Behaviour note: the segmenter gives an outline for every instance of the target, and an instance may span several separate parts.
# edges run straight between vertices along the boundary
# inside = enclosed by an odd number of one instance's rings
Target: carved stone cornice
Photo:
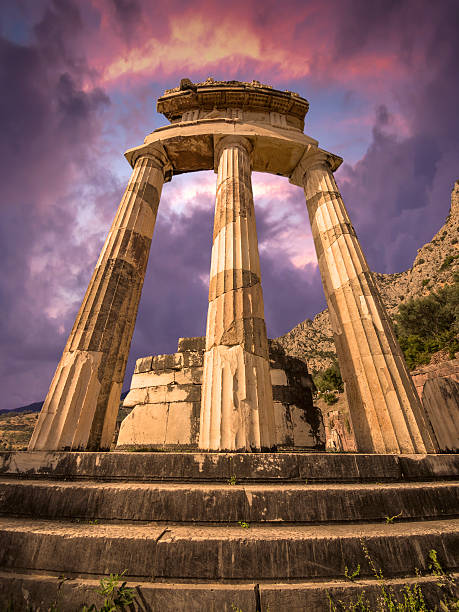
[[[202,83],[193,84],[189,79],[182,79],[180,86],[166,91],[157,101],[157,111],[165,115],[168,120],[172,122],[181,120],[183,114],[196,109],[207,110],[211,111],[215,109],[224,110],[235,108],[258,112],[269,112],[273,111],[288,116],[298,129],[304,130],[304,119],[309,107],[308,101],[294,92],[277,90],[268,85],[264,85],[256,81],[249,82],[229,81],[216,81],[209,79]]]
[[[307,171],[318,165],[326,165],[333,173],[342,163],[342,158],[334,154],[321,149],[311,144],[305,151],[302,157],[289,177],[289,182],[300,187],[304,187],[304,177]]]
[[[171,180],[173,172],[173,166],[163,146],[160,142],[155,142],[143,147],[139,147],[132,157],[130,161],[133,168],[141,160],[146,158],[150,159],[157,168],[163,172],[164,182],[168,182]]]

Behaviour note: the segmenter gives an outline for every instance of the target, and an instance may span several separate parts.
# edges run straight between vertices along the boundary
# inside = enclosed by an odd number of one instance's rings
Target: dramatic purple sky
[[[459,176],[459,2],[455,0],[262,0],[202,1],[180,0],[12,0],[1,4],[0,60],[1,182],[0,370],[1,408],[11,408],[43,399],[130,172],[123,150],[141,144],[146,134],[167,121],[154,110],[157,97],[184,77],[200,82],[209,76],[219,79],[256,80],[299,93],[311,102],[305,130],[324,147],[345,158],[336,178],[372,268],[385,273],[409,268],[418,248],[442,225],[447,214],[452,184]],[[126,379],[128,383],[134,359],[148,354],[175,351],[178,336],[204,334],[216,175],[209,172],[177,177],[164,187]],[[302,191],[281,177],[253,174],[268,335],[274,338],[325,307]]]

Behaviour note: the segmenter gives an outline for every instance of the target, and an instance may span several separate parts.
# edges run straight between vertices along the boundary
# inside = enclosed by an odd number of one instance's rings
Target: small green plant
[[[238,521],[238,524],[243,528],[249,528],[249,524],[246,522],[242,521]]]
[[[422,281],[422,287],[424,287],[428,285],[430,281],[430,278],[427,278]]]
[[[425,260],[422,258],[420,258],[417,262],[418,265],[421,264],[425,263]]]
[[[338,398],[336,394],[332,392],[327,391],[322,394],[323,401],[324,400],[327,405],[332,405],[338,402]]]
[[[237,480],[235,475],[232,475],[228,481],[226,482],[230,485],[235,485],[237,484]]]
[[[454,610],[459,610],[459,599],[455,598],[456,592],[456,586],[454,578],[448,573],[444,571],[439,561],[437,551],[433,549],[429,551],[429,557],[430,561],[428,565],[431,574],[438,578],[437,586],[441,587],[444,597],[440,602],[442,611],[446,611],[451,610],[448,607],[448,600],[453,599],[453,604],[455,601],[456,607],[451,609]]]
[[[233,610],[233,612],[243,612],[243,610],[237,606],[235,604],[231,603],[231,610]]]
[[[88,521],[88,524],[93,525],[95,525],[99,524],[99,520],[97,519],[93,519]]]
[[[101,608],[97,608],[93,603],[89,608],[84,605],[80,612],[115,612],[123,610],[125,606],[129,606],[135,602],[134,590],[130,588],[126,587],[126,581],[119,585],[120,580],[128,570],[124,570],[121,574],[112,574],[107,578],[102,578],[100,581],[100,586],[98,593],[104,597],[105,597],[104,602]]]
[[[430,608],[426,603],[421,587],[418,583],[403,585],[400,591],[397,595],[393,589],[385,580],[382,570],[377,568],[364,541],[360,540],[365,558],[373,574],[377,581],[380,592],[376,599],[376,605],[372,605],[364,590],[360,592],[355,600],[346,602],[340,600],[334,601],[329,592],[327,591],[330,612],[457,612],[459,608],[459,599],[457,598],[456,585],[453,578],[443,570],[435,550],[429,550],[429,568],[432,576],[437,576],[439,580],[437,584],[442,589],[440,607]],[[345,568],[345,577],[353,581],[357,578],[361,566],[357,566],[357,568],[353,573],[349,573],[348,568]],[[417,569],[415,574],[419,576]]]
[[[386,524],[391,524],[395,521],[394,520],[402,516],[402,510],[401,512],[393,516],[385,516],[386,522]]]
[[[439,270],[443,270],[449,267],[454,260],[459,257],[459,255],[454,256],[450,255],[445,258],[440,267]]]
[[[346,578],[352,582],[354,582],[357,577],[359,576],[361,567],[359,563],[355,569],[351,574],[349,571],[347,566],[345,566],[345,570],[344,574]]]

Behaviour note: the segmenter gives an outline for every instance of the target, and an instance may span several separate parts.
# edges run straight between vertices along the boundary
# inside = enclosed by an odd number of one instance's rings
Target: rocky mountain
[[[411,268],[403,272],[391,274],[375,273],[383,301],[389,313],[393,317],[402,301],[425,296],[444,285],[452,282],[455,273],[459,273],[459,181],[456,181],[452,191],[450,212],[443,227],[435,235],[432,240],[419,249]],[[309,319],[299,324],[288,333],[276,339],[284,348],[287,354],[302,359],[306,358],[310,372],[322,370],[330,366],[336,355],[333,337],[329,321],[328,310],[324,310],[311,320]]]

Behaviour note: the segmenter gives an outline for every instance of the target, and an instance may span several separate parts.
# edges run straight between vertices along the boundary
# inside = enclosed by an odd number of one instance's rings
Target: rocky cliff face
[[[403,272],[391,274],[375,273],[383,301],[391,317],[395,315],[401,302],[424,296],[446,284],[452,282],[455,273],[459,272],[459,181],[456,181],[452,191],[450,212],[443,227],[435,235],[431,241],[420,248],[411,268]],[[328,310],[324,310],[312,320],[309,319],[299,324],[288,333],[276,339],[284,348],[287,354],[307,361],[309,372],[325,369],[331,365],[336,354],[334,342],[329,320]]]

